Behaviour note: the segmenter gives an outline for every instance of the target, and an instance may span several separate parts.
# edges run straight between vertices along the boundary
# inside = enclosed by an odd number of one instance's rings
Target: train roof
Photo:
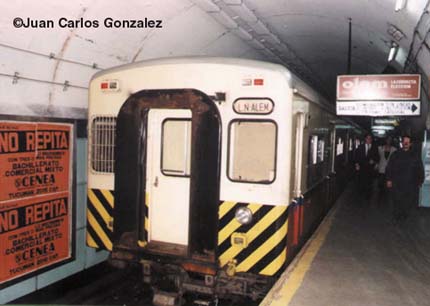
[[[301,96],[310,101],[321,105],[327,109],[333,111],[333,106],[321,95],[305,82],[291,72],[289,69],[282,65],[274,63],[257,60],[239,58],[229,57],[218,57],[196,56],[187,56],[183,57],[171,57],[151,59],[127,64],[107,69],[100,71],[93,75],[92,80],[107,74],[129,70],[141,67],[159,66],[163,65],[214,64],[239,67],[249,67],[261,70],[271,71],[277,73],[283,74],[291,87]]]
[[[249,67],[257,69],[266,70],[283,73],[288,76],[292,74],[287,68],[279,64],[255,60],[229,57],[217,57],[195,56],[187,56],[183,57],[173,57],[159,58],[141,61],[110,68],[98,72],[91,78],[93,79],[106,74],[142,67],[165,65],[207,64],[215,64],[240,67]]]

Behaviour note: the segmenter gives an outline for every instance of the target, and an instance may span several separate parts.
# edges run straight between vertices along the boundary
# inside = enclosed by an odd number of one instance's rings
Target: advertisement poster
[[[2,283],[70,258],[71,254],[70,236],[71,232],[71,185],[72,126],[68,124],[50,123],[37,123],[0,121],[0,251],[0,283]]]

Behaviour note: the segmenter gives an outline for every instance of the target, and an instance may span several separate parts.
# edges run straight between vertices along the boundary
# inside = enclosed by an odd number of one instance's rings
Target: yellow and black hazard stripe
[[[144,222],[143,226],[141,231],[143,232],[139,239],[138,244],[139,242],[139,246],[143,247],[147,244],[149,237],[149,195],[150,194],[146,193],[145,200],[145,204],[143,208]]]
[[[112,228],[114,200],[114,191],[98,189],[88,189],[87,204],[87,245],[94,248],[109,250],[112,250]]]
[[[288,231],[288,208],[285,206],[276,206],[251,203],[221,201],[219,208],[218,256],[221,267],[234,262],[236,272],[246,272],[272,276],[281,271],[284,266],[286,259],[287,233]],[[246,206],[253,212],[253,221],[247,225],[241,225],[235,218],[235,210],[242,206]],[[246,241],[246,246],[237,245],[231,242],[233,235],[239,233],[243,236]]]

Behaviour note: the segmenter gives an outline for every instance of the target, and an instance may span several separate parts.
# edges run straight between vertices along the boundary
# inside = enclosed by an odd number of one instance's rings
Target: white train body
[[[142,262],[150,279],[150,269],[162,269],[154,261],[176,265],[185,271],[208,276],[202,284],[184,281],[184,290],[219,294],[234,293],[255,297],[250,290],[236,293],[223,279],[247,283],[250,288],[258,283],[258,279],[272,278],[280,273],[295,252],[296,247],[312,226],[299,229],[293,210],[289,206],[303,194],[327,183],[328,176],[347,164],[352,139],[351,126],[344,124],[340,127],[328,103],[281,65],[247,60],[223,58],[198,58],[164,59],[142,62],[111,69],[96,74],[91,81],[89,97],[88,228],[87,241],[90,246],[111,250],[113,260]],[[309,216],[311,225],[321,217],[334,198],[333,194],[322,200],[314,217]],[[335,183],[331,183],[326,192],[334,188]],[[210,282],[211,277],[219,281]]]

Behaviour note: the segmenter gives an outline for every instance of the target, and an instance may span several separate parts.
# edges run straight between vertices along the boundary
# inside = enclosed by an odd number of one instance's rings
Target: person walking
[[[376,145],[373,144],[373,138],[371,134],[365,134],[365,142],[358,147],[357,149],[355,161],[355,168],[358,173],[358,182],[360,191],[364,194],[366,199],[369,200],[371,196],[373,184],[375,173],[375,167],[379,160],[378,150]]]
[[[385,141],[384,145],[378,147],[379,159],[378,166],[377,164],[378,174],[378,183],[379,195],[380,201],[382,196],[383,194],[384,196],[386,189],[386,177],[385,173],[386,171],[386,167],[390,158],[392,155],[396,150],[396,149],[392,144],[392,138],[393,137],[389,136],[385,139]]]
[[[402,140],[402,148],[393,153],[388,162],[386,169],[386,183],[387,187],[390,191],[393,207],[393,218],[396,223],[406,221],[411,210],[417,206],[418,201],[419,189],[424,180],[424,168],[419,153],[412,150],[411,137],[409,136],[404,136]]]

